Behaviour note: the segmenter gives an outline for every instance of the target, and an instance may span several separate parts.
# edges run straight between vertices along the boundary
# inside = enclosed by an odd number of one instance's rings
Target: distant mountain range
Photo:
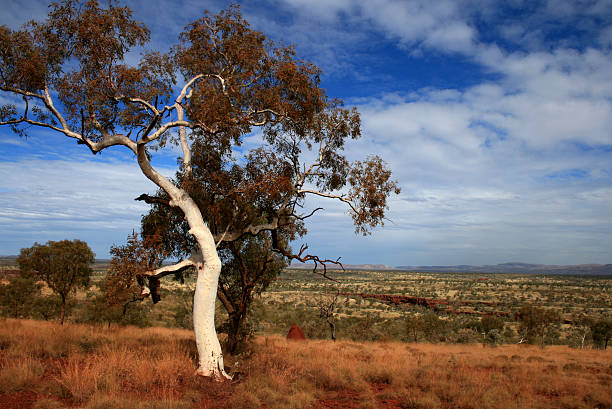
[[[345,270],[370,270],[383,271],[388,270],[401,271],[436,272],[493,273],[517,273],[540,274],[566,274],[589,275],[612,275],[612,264],[592,264],[570,265],[557,265],[529,264],[517,262],[510,262],[501,264],[477,266],[467,265],[441,266],[393,266],[378,264],[364,264],[356,265],[344,264]],[[300,269],[313,269],[313,264],[299,264],[295,265],[291,265],[291,268]]]
[[[345,270],[393,271],[443,272],[484,273],[515,273],[538,274],[594,275],[612,275],[612,264],[596,264],[562,265],[531,264],[516,262],[511,262],[502,264],[478,266],[466,265],[442,266],[392,266],[381,264],[344,264]],[[16,260],[17,256],[0,256],[0,266],[5,265],[16,265]],[[296,269],[312,269],[314,264],[292,264],[289,268]],[[97,259],[96,264],[102,266],[108,264],[110,260],[104,259]],[[327,267],[331,269],[336,269],[333,264]]]

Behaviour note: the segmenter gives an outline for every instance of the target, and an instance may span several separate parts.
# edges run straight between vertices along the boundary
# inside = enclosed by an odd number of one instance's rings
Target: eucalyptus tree
[[[43,245],[36,243],[31,247],[21,249],[17,262],[23,275],[34,277],[45,282],[51,290],[61,298],[60,317],[60,322],[63,326],[68,296],[79,288],[88,288],[92,270],[90,265],[95,262],[95,256],[87,244],[80,240],[63,240],[61,241],[51,241]]]
[[[56,132],[74,140],[95,154],[116,145],[132,152],[142,173],[163,191],[163,197],[146,197],[149,202],[159,199],[182,214],[188,228],[184,232],[194,244],[189,256],[173,265],[165,265],[142,274],[154,280],[189,267],[198,272],[194,301],[194,328],[199,356],[198,374],[220,379],[229,377],[224,371],[222,351],[214,327],[215,300],[222,263],[216,248],[219,243],[266,232],[275,252],[290,260],[311,261],[324,268],[328,260],[309,253],[306,245],[293,253],[282,236],[300,234],[309,215],[298,213],[308,198],[315,196],[346,202],[357,231],[364,234],[383,222],[388,195],[399,190],[381,158],[374,156],[350,164],[342,153],[346,141],[360,137],[360,120],[357,111],[343,108],[340,101],[329,98],[320,86],[320,69],[296,57],[293,47],[275,45],[249,26],[235,6],[216,15],[207,14],[187,26],[169,52],[145,52],[136,66],[126,63],[126,52],[135,47],[144,47],[149,38],[149,28],[133,19],[131,10],[111,2],[104,8],[95,1],[65,0],[51,5],[46,21],[29,23],[18,31],[0,27],[0,90],[14,102],[0,107],[0,125],[10,126],[18,135],[26,135],[32,126]],[[190,193],[190,184],[197,180],[193,161],[198,158],[205,163],[208,159],[221,161],[225,170],[237,163],[245,173],[234,190],[215,192],[211,200],[222,202],[225,197],[257,203],[257,213],[248,206],[208,208],[204,214]],[[155,151],[175,144],[181,152],[180,165],[182,178],[173,181],[158,171],[150,162]],[[242,144],[246,136],[261,135],[259,147],[247,150]],[[217,215],[225,217],[222,233],[213,224]],[[213,177],[204,192],[218,188]]]

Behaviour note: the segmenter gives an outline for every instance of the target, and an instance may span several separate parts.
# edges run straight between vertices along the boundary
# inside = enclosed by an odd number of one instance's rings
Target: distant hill
[[[489,273],[511,273],[554,274],[602,275],[612,275],[612,264],[592,264],[570,265],[557,265],[529,264],[517,262],[511,262],[502,264],[478,266],[465,265],[449,266],[398,266],[398,270],[417,271],[446,272],[466,272]]]
[[[345,270],[393,271],[443,272],[488,273],[516,273],[539,274],[592,275],[612,275],[612,264],[596,264],[562,265],[530,264],[518,262],[510,262],[500,264],[479,266],[465,265],[443,266],[393,266],[381,264],[344,264]],[[0,256],[0,266],[16,266],[16,260],[17,256]],[[106,270],[109,266],[110,260],[106,259],[96,259],[94,270]],[[314,264],[291,264],[290,269],[312,269]],[[331,269],[337,269],[332,265],[327,267]]]
[[[479,266],[465,265],[443,266],[393,266],[378,264],[362,264],[358,265],[344,264],[344,268],[348,270],[370,270],[383,271],[387,270],[400,271],[441,272],[506,273],[550,274],[603,275],[612,275],[612,264],[592,264],[570,265],[556,265],[530,264],[518,262],[510,262],[500,264]],[[294,264],[289,268],[300,269],[313,269],[313,264]]]

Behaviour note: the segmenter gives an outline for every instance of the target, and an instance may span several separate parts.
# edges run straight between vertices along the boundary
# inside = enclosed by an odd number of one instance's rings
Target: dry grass
[[[359,395],[359,407],[450,408],[612,408],[612,355],[609,351],[573,350],[566,347],[551,347],[543,350],[535,347],[514,345],[491,348],[475,346],[386,343],[366,343],[315,341],[292,343],[276,336],[259,340],[254,358],[249,364],[249,374],[241,387],[260,401],[274,405],[269,407],[286,407],[284,399],[290,399],[298,391],[309,393],[319,402],[346,391]],[[271,397],[265,387],[273,384],[283,399]]]
[[[9,392],[30,392],[36,390],[44,371],[42,364],[40,362],[29,357],[25,357],[12,360],[4,360],[0,362],[0,392],[6,393]]]
[[[79,407],[95,409],[196,408],[408,408],[417,409],[462,408],[612,408],[612,352],[552,347],[541,349],[536,347],[511,345],[492,348],[470,345],[334,342],[322,341],[289,342],[279,337],[257,337],[251,356],[225,357],[236,377],[236,382],[218,384],[194,377],[195,344],[189,331],[163,329],[107,328],[78,325],[59,326],[53,323],[22,320],[7,320],[0,323],[0,403],[5,398],[17,399],[22,394],[36,394],[35,408]]]

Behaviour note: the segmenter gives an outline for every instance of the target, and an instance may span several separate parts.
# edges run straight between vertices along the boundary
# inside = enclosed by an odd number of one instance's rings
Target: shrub
[[[0,313],[2,316],[16,318],[28,318],[32,317],[37,309],[35,305],[39,296],[42,285],[36,282],[33,277],[14,276],[6,285],[0,285]]]

